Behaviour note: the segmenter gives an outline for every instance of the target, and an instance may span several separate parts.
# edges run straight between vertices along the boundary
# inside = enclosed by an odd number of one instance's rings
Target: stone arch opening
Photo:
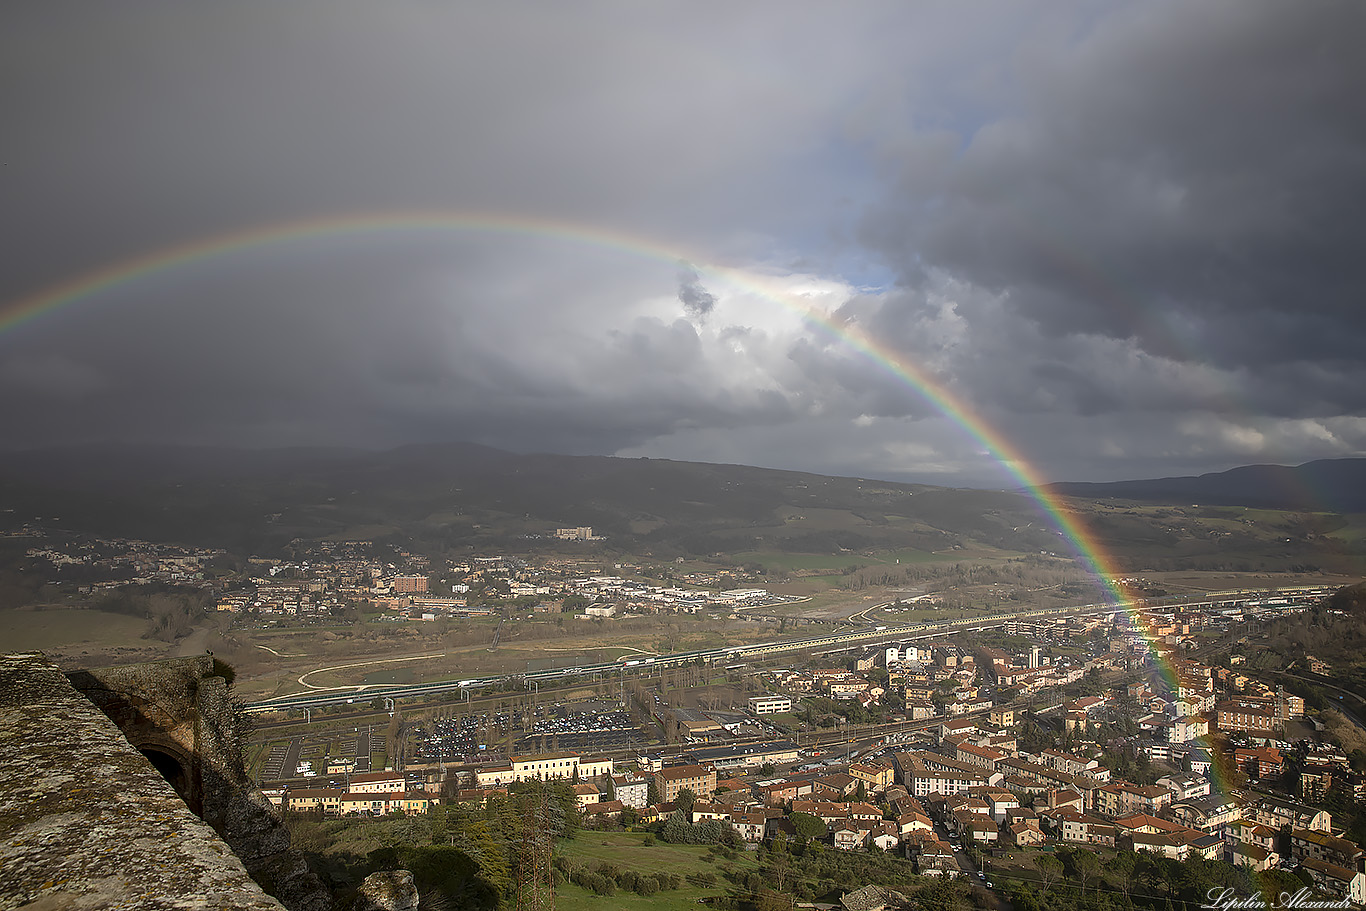
[[[164,750],[149,746],[143,746],[140,751],[164,779],[170,783],[182,800],[189,804],[191,797],[191,782],[189,772],[179,758]]]

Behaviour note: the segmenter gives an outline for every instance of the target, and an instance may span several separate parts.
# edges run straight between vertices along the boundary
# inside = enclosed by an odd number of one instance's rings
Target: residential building
[[[601,803],[601,795],[596,786],[584,783],[580,783],[572,786],[576,801],[577,807],[581,812],[591,805]]]
[[[653,774],[660,799],[666,802],[673,802],[681,791],[685,789],[690,790],[698,799],[709,800],[715,792],[717,779],[716,772],[698,765],[686,765],[665,768]]]
[[[1237,767],[1254,780],[1278,777],[1284,772],[1284,758],[1279,749],[1273,746],[1264,746],[1255,748],[1241,747],[1234,749],[1234,759]]]
[[[340,815],[359,815],[378,816],[400,813],[407,815],[426,813],[435,801],[428,795],[422,792],[408,793],[400,791],[390,793],[370,791],[366,792],[346,792],[341,795],[338,803]]]
[[[1328,811],[1295,801],[1266,794],[1247,794],[1242,817],[1275,829],[1287,826],[1329,833],[1332,828],[1332,814]]]
[[[1093,799],[1096,812],[1113,817],[1130,815],[1136,813],[1144,813],[1155,815],[1171,802],[1171,792],[1164,787],[1156,786],[1138,786],[1127,782],[1119,781],[1095,789]]]
[[[1317,887],[1331,895],[1348,899],[1358,905],[1366,902],[1366,875],[1357,869],[1350,869],[1311,858],[1301,862],[1301,868],[1308,872]]]
[[[406,780],[403,773],[390,770],[385,771],[354,774],[350,776],[347,781],[349,791],[355,793],[378,793],[401,792],[406,790]]]
[[[1311,858],[1344,867],[1355,869],[1361,868],[1366,854],[1361,847],[1352,841],[1324,832],[1295,828],[1291,830],[1290,849],[1291,858],[1298,862]]]
[[[894,783],[895,771],[890,763],[873,761],[869,762],[857,762],[850,765],[848,774],[855,779],[864,782],[866,790],[879,792]]]
[[[570,752],[511,757],[513,781],[523,781],[535,779],[544,779],[573,778],[578,770],[579,754]]]
[[[1268,705],[1266,700],[1236,699],[1217,704],[1215,709],[1217,726],[1221,731],[1247,733],[1258,736],[1269,737],[1278,733],[1282,727],[1282,723],[1273,705]]]
[[[1210,794],[1210,781],[1204,777],[1178,773],[1159,778],[1156,783],[1161,786],[1165,787],[1172,792],[1174,801],[1186,800]]]
[[[649,781],[644,778],[638,778],[627,775],[613,776],[611,780],[614,799],[620,801],[624,806],[639,809],[645,807],[648,802]]]
[[[1212,794],[1183,801],[1175,802],[1171,805],[1170,812],[1171,818],[1189,828],[1222,836],[1229,826],[1241,819],[1244,810],[1238,802],[1219,795]]]
[[[580,778],[592,779],[612,775],[613,771],[613,760],[608,757],[580,757],[577,770]]]
[[[341,813],[341,797],[345,792],[340,789],[326,788],[316,788],[286,789],[281,793],[280,806],[291,811],[314,811],[329,815],[335,815]]]

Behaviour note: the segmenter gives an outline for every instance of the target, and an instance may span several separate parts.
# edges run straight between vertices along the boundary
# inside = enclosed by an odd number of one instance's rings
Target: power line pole
[[[554,833],[559,827],[555,825],[555,815],[550,806],[548,788],[541,782],[534,792],[525,795],[520,829],[521,847],[517,868],[516,911],[555,911],[555,896],[552,863],[552,848]]]

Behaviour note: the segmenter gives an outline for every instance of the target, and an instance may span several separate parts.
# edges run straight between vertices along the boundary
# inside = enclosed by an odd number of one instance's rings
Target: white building
[[[750,711],[756,716],[761,715],[791,712],[792,704],[790,697],[782,696],[767,695],[748,698]]]
[[[884,652],[884,666],[893,667],[903,663],[918,662],[929,658],[928,650],[923,651],[914,645],[907,645],[903,647],[898,645],[893,645],[886,648]]]
[[[612,783],[614,794],[614,799],[619,801],[625,806],[640,809],[645,807],[648,803],[649,780],[642,778],[635,778],[628,776],[612,776]]]

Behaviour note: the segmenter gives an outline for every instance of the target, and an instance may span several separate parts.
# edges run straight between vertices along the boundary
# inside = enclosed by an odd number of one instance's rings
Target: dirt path
[[[447,653],[435,653],[423,655],[380,659],[318,668],[307,672],[298,678],[299,684],[313,690],[364,689],[365,684],[328,687],[318,686],[308,683],[306,678],[314,674],[344,669],[382,664],[431,659],[445,657]]]

